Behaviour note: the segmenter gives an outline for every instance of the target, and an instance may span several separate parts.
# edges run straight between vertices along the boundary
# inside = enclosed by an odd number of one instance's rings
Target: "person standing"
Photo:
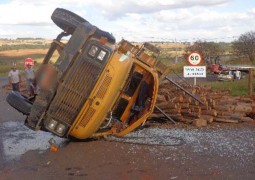
[[[236,79],[239,80],[241,79],[241,71],[237,70],[236,73]]]
[[[19,69],[18,71],[16,65],[13,65],[12,69],[11,70],[10,72],[9,70],[8,76],[9,82],[12,86],[12,90],[15,91],[20,91],[19,88],[19,84],[21,81],[21,77],[19,73]]]
[[[27,64],[26,68],[25,69],[25,76],[27,83],[27,89],[29,96],[34,95],[36,93],[36,89],[35,74],[34,69],[33,69],[31,64]]]

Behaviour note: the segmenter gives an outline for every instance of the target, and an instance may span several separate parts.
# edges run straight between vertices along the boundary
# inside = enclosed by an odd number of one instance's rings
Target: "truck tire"
[[[31,110],[32,104],[32,102],[30,101],[19,93],[20,92],[14,91],[10,92],[6,98],[7,103],[17,110],[22,113],[26,115],[30,115],[29,114]]]
[[[117,42],[116,41],[113,35],[112,35],[108,32],[104,31],[100,29],[97,29],[98,38],[100,38],[102,36],[107,38],[109,42],[113,44]]]
[[[68,33],[73,34],[73,33],[77,26],[81,23],[88,22],[85,19],[74,13],[65,9],[60,8],[56,8],[53,13],[51,17],[51,18],[55,24],[63,30]]]

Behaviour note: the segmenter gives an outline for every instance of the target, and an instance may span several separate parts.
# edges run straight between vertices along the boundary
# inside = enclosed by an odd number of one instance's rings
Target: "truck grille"
[[[70,125],[78,114],[83,105],[89,96],[97,80],[101,73],[106,62],[102,63],[98,63],[98,61],[93,59],[88,58],[86,55],[84,55],[78,59],[69,70],[67,74],[60,85],[59,84],[58,90],[50,106],[47,114],[47,118],[53,118],[66,123]]]
[[[107,91],[112,79],[112,77],[111,77],[107,74],[103,80],[102,82],[103,82],[101,86],[100,85],[99,90],[96,95],[97,98],[103,99]]]
[[[82,120],[79,124],[79,126],[84,127],[85,127],[90,120],[93,116],[96,111],[95,109],[90,107],[86,113],[84,114],[82,114]]]
[[[103,100],[107,91],[112,80],[112,77],[107,74],[106,75],[102,81],[102,83],[99,87],[99,91],[97,92],[95,97]],[[80,123],[79,122],[79,126],[84,127],[85,127],[90,120],[90,118],[91,120],[96,111],[94,108],[90,107],[88,110],[81,115],[81,119],[82,119]]]

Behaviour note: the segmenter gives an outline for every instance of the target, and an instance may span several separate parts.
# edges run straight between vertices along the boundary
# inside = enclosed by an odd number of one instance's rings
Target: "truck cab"
[[[165,67],[156,58],[159,53],[159,49],[149,43],[145,43],[139,47],[125,40],[116,43],[114,38],[110,33],[101,30],[76,14],[64,9],[57,8],[52,15],[52,20],[63,30],[52,43],[42,63],[36,73],[37,80],[40,88],[39,94],[34,97],[26,111],[22,111],[18,106],[13,104],[13,93],[8,94],[7,101],[12,106],[26,115],[25,125],[34,130],[42,130],[50,132],[60,137],[73,137],[79,139],[83,139],[113,134],[117,136],[123,136],[136,128],[146,121],[153,111],[155,106],[159,83],[159,76],[164,74]],[[62,38],[69,35],[71,37],[66,43]],[[53,60],[53,54],[59,54],[57,60]]]

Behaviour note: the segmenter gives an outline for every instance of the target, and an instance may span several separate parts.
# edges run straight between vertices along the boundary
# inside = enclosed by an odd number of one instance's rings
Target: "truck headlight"
[[[53,119],[52,118],[48,124],[48,127],[53,130],[55,129],[55,128],[58,123],[56,120]]]
[[[98,47],[94,45],[92,45],[88,52],[89,55],[93,57],[95,56],[98,50]]]
[[[55,131],[60,134],[63,134],[65,132],[66,128],[66,126],[62,124],[59,123],[56,128]]]
[[[102,50],[101,50],[98,56],[97,55],[97,59],[102,61],[104,58],[106,54],[106,52]]]

